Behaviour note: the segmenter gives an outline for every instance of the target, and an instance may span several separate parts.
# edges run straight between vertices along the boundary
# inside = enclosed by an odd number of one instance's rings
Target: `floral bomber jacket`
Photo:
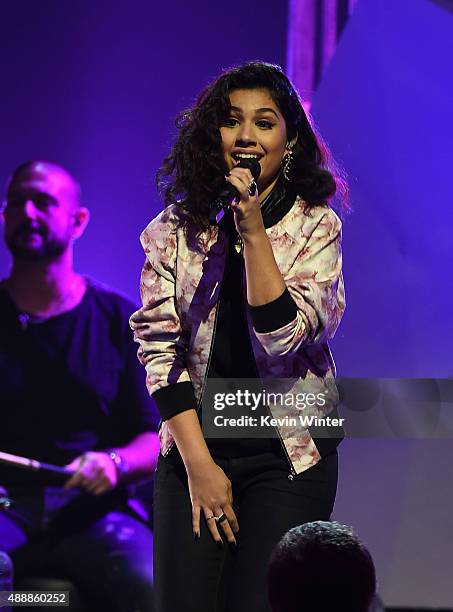
[[[130,322],[138,347],[138,357],[147,370],[146,383],[163,419],[159,432],[162,454],[166,456],[174,442],[166,422],[168,418],[185,409],[199,409],[209,362],[212,341],[215,331],[216,313],[229,241],[224,233],[215,228],[211,234],[203,233],[197,242],[195,229],[183,211],[173,205],[163,210],[143,231],[141,240],[146,256],[141,278],[141,294],[143,307],[131,316]],[[287,288],[283,295],[269,304],[247,308],[249,331],[258,372],[261,379],[285,379],[293,393],[307,392],[307,383],[311,389],[322,390],[328,399],[323,408],[317,409],[317,416],[325,416],[335,408],[338,396],[334,381],[335,367],[328,344],[339,324],[345,307],[341,247],[341,222],[333,210],[325,205],[309,207],[298,197],[291,209],[274,225],[266,230],[279,268],[284,278]],[[287,456],[292,476],[300,473],[316,464],[322,457],[308,427],[281,425],[276,428]],[[271,416],[281,416],[282,406],[270,407]],[[297,408],[284,408],[285,413],[297,412]]]

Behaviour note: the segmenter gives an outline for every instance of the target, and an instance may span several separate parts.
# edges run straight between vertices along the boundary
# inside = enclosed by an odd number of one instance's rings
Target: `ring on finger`
[[[255,195],[257,190],[257,186],[256,182],[254,178],[253,177],[248,186],[248,192],[249,196],[253,196]]]
[[[212,519],[216,519],[217,518],[213,515],[210,515],[212,516],[206,517],[206,519],[207,521]]]
[[[222,514],[218,516],[214,516],[216,523],[221,523],[227,520],[227,517],[225,513],[222,513]]]

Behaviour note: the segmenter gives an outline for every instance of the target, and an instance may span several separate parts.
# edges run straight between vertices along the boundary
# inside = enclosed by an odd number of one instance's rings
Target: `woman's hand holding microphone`
[[[258,198],[258,192],[256,182],[252,175],[250,169],[236,165],[225,178],[227,182],[231,183],[238,190],[241,197],[239,201],[236,200],[231,203],[231,210],[233,211],[236,228],[243,241],[258,235],[265,233],[265,229]]]

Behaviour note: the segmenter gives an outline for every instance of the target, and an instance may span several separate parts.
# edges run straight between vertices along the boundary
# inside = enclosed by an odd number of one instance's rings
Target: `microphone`
[[[218,225],[227,211],[230,210],[230,206],[233,200],[241,197],[236,187],[229,183],[227,183],[220,193],[211,204],[210,208],[209,221],[211,225]],[[257,159],[251,158],[241,159],[237,167],[248,168],[256,182],[261,172],[261,167]]]

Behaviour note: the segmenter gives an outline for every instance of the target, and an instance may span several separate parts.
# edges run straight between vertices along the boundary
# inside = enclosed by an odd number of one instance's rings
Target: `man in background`
[[[74,474],[58,487],[43,476],[17,469],[0,467],[0,482],[14,503],[0,514],[0,548],[12,557],[16,579],[42,569],[70,579],[82,593],[98,603],[100,609],[141,612],[152,610],[152,534],[143,505],[134,496],[134,483],[151,478],[157,461],[158,449],[156,415],[147,392],[128,321],[136,305],[103,285],[76,272],[73,267],[73,248],[75,240],[82,236],[89,220],[89,212],[81,203],[80,189],[74,178],[59,164],[34,160],[18,166],[9,180],[2,212],[5,242],[13,258],[11,273],[0,284],[0,451],[28,457],[59,466],[67,466]]]

